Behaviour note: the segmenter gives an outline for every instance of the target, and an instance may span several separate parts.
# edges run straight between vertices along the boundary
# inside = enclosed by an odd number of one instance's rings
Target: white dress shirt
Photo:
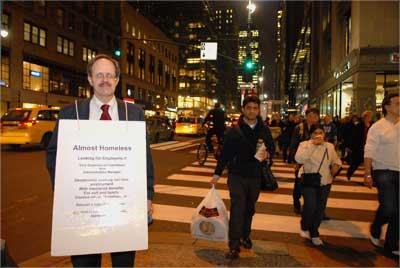
[[[118,109],[118,105],[115,96],[107,103],[102,103],[94,94],[90,102],[89,116],[89,120],[100,120],[101,115],[103,112],[101,108],[102,104],[106,104],[110,105],[108,111],[113,121],[118,120],[119,120]]]
[[[395,171],[400,171],[400,122],[394,124],[385,118],[382,118],[372,125],[368,132],[366,143],[364,151],[364,157],[372,159],[372,166],[374,170],[379,169],[387,169]]]
[[[303,173],[316,173],[324,156],[325,150],[327,150],[327,154],[324,159],[321,166],[319,173],[321,174],[321,185],[331,184],[333,180],[333,177],[330,171],[331,165],[336,164],[340,166],[342,165],[342,163],[336,152],[333,143],[325,142],[321,145],[314,145],[311,140],[307,140],[300,143],[300,144],[295,156],[295,159],[298,163],[303,164],[302,168],[299,173],[299,177]]]

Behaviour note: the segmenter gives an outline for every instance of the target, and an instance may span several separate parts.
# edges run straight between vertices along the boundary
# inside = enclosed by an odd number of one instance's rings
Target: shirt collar
[[[254,130],[258,122],[258,118],[254,124],[252,124],[248,123],[247,119],[244,117],[243,116],[243,121],[252,129]]]
[[[95,108],[101,109],[101,107],[103,104],[107,104],[110,105],[110,109],[113,109],[117,104],[115,96],[113,96],[113,97],[108,103],[104,103],[99,100],[94,94],[92,98],[92,103],[97,107]]]

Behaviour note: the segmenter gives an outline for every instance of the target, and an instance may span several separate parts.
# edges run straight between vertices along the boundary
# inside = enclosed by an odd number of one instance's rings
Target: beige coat
[[[333,164],[342,165],[341,161],[336,152],[333,144],[331,143],[325,142],[321,145],[316,145],[312,144],[311,140],[301,142],[295,156],[295,160],[299,163],[303,165],[299,172],[299,176],[303,173],[313,173],[317,172],[325,151],[327,149],[327,155],[324,159],[319,172],[321,175],[321,185],[331,184],[333,180],[330,170],[330,168]]]

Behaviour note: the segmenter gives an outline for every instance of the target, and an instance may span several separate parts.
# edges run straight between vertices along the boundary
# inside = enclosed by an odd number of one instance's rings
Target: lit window
[[[72,56],[74,56],[74,42],[66,38],[59,36],[57,38],[57,52],[67,55]]]
[[[39,44],[40,46],[45,47],[46,45],[46,35],[47,35],[45,30],[36,26],[32,25],[29,23],[25,22],[24,25],[24,40],[35,44]]]

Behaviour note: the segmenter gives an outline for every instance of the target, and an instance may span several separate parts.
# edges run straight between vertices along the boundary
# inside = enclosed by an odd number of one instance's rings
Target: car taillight
[[[36,124],[38,122],[35,120],[26,120],[28,121],[23,121],[19,123],[18,127],[21,128],[28,128]]]

